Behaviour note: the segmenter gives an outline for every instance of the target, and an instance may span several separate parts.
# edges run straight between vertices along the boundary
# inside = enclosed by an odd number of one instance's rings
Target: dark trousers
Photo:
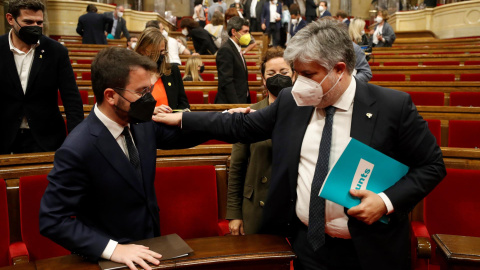
[[[309,23],[316,20],[317,16],[315,15],[313,16],[306,16],[306,20],[308,24]]]
[[[333,238],[327,235],[326,236],[325,244],[315,252],[308,241],[307,237],[308,227],[299,221],[298,222],[298,228],[295,235],[292,239],[292,247],[298,258],[294,262],[294,266],[295,270],[361,270],[358,257],[352,241],[351,239],[347,239]]]
[[[44,152],[44,151],[37,143],[33,137],[33,136],[30,129],[19,129],[13,143],[10,147],[8,153],[18,154],[23,153],[27,153]]]
[[[260,20],[257,20],[257,18],[250,18],[250,32],[263,32],[262,28],[261,30]]]
[[[270,23],[269,26],[268,31],[268,35],[271,36],[272,40],[272,44],[274,47],[280,45],[280,30],[281,29],[277,28],[276,23]]]

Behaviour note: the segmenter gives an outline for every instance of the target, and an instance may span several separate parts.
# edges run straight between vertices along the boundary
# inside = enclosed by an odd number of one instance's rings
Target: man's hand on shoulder
[[[126,264],[131,270],[137,270],[136,263],[143,269],[147,270],[151,270],[151,268],[146,262],[146,261],[151,263],[155,265],[159,265],[160,263],[159,259],[163,256],[151,250],[146,246],[138,245],[131,244],[127,245],[118,244],[115,249],[111,257],[111,261],[122,263]]]
[[[387,208],[384,202],[381,197],[377,194],[371,191],[365,190],[350,190],[350,194],[361,199],[361,203],[358,205],[349,209],[347,213],[350,215],[367,224],[372,224],[381,218],[385,214],[387,213]]]
[[[180,126],[181,124],[183,113],[181,112],[177,113],[158,113],[152,116],[152,120],[156,122],[161,123],[172,126]]]

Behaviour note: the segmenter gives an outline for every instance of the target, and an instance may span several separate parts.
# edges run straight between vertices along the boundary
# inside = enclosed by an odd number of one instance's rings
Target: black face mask
[[[127,112],[130,119],[130,123],[139,123],[146,122],[152,120],[152,116],[155,108],[156,102],[154,98],[150,93],[146,93],[146,94],[134,102],[129,101],[121,95],[119,95],[130,103],[130,108],[128,112]],[[123,109],[118,108],[121,110]]]
[[[205,69],[205,67],[203,64],[200,68],[199,73],[203,73]]]
[[[20,26],[20,25],[15,18],[15,22],[21,27],[19,31],[17,32],[14,27],[14,30],[15,34],[24,42],[29,45],[32,45],[37,43],[39,39],[42,35],[42,27],[38,26]]]
[[[280,91],[285,88],[291,87],[293,86],[292,79],[288,76],[283,75],[279,74],[274,75],[276,76],[271,77],[266,80],[266,85],[267,89],[270,93],[276,97],[277,97]]]

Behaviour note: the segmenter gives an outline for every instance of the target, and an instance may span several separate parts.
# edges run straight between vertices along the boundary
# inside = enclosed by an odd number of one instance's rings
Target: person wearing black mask
[[[9,4],[6,16],[7,22],[12,28],[10,32],[0,37],[0,76],[2,95],[0,102],[0,125],[2,129],[0,133],[0,154],[23,153],[54,151],[61,145],[66,136],[65,122],[59,110],[57,98],[59,92],[64,105],[67,123],[68,133],[84,119],[82,101],[76,84],[73,70],[68,55],[67,49],[59,43],[47,37],[42,35],[45,7],[41,0],[12,0]]]
[[[129,242],[160,236],[158,208],[154,187],[156,150],[191,147],[203,141],[200,137],[190,138],[177,127],[169,127],[157,124],[151,120],[155,104],[151,91],[150,73],[156,71],[157,65],[148,58],[126,49],[114,46],[106,48],[98,53],[92,64],[92,87],[97,102],[87,118],[75,129],[56,153],[53,168],[48,177],[49,182],[42,199],[40,208],[39,225],[41,234],[49,238],[63,247],[93,262],[101,258],[125,264],[132,270],[138,268],[133,264],[137,264],[143,269],[151,269],[147,262],[158,265],[161,255],[142,246],[129,244]]]
[[[140,37],[134,52],[150,57],[149,58],[157,63],[157,71],[152,75],[151,82],[154,85],[152,94],[156,101],[155,113],[161,112],[168,113],[189,109],[190,107],[184,88],[183,81],[178,66],[170,64],[168,58],[168,42],[166,38],[162,33],[161,30],[154,27],[149,27],[144,30]]]
[[[232,148],[231,163],[228,182],[227,207],[226,218],[230,220],[229,227],[232,235],[254,234],[259,232],[262,219],[263,206],[267,199],[268,190],[270,182],[272,154],[271,140],[267,140],[251,144],[235,143]],[[292,86],[296,76],[291,65],[287,64],[283,57],[283,49],[278,46],[268,49],[262,60],[261,69],[263,83],[266,88],[268,93],[268,97],[250,107],[254,110],[258,110],[266,107],[273,103],[282,89]]]

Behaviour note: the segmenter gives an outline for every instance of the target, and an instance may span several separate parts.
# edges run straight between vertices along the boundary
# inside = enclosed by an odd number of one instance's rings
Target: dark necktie
[[[141,180],[142,179],[141,174],[142,176],[141,171],[139,155],[137,149],[134,144],[131,136],[129,130],[128,126],[126,127],[125,127],[122,133],[122,135],[124,135],[127,147],[129,159],[131,164],[132,164],[136,171]]]
[[[325,123],[320,144],[319,154],[312,183],[311,190],[309,213],[309,223],[307,237],[315,252],[325,243],[325,199],[318,196],[321,187],[327,175],[328,171],[329,158],[330,154],[332,132],[333,116],[335,112],[335,107],[331,106],[325,108],[326,115]]]

